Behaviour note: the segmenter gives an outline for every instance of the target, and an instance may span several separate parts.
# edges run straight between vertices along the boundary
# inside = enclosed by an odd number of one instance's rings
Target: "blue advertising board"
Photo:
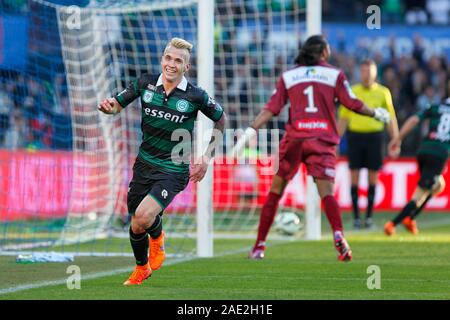
[[[28,18],[21,16],[5,16],[0,16],[0,68],[21,70],[26,66],[28,35],[27,31],[28,25]]]
[[[381,28],[371,30],[364,24],[352,24],[324,23],[322,27],[323,32],[329,40],[331,46],[336,48],[345,44],[345,50],[351,55],[358,46],[368,47],[371,52],[379,52],[386,55],[389,54],[389,47],[392,40],[397,55],[410,55],[414,47],[414,40],[418,35],[422,40],[425,56],[438,55],[445,54],[450,60],[450,26],[428,26],[406,25],[385,25],[381,24]]]

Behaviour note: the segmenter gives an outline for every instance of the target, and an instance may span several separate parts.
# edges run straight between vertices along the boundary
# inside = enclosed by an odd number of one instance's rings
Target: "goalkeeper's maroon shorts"
[[[276,174],[277,175],[287,180],[291,180],[299,170],[300,163],[304,163],[307,169],[308,174],[315,178],[329,180],[334,183],[336,159],[336,145],[319,139],[295,139],[285,134],[280,142],[279,153],[279,168]]]

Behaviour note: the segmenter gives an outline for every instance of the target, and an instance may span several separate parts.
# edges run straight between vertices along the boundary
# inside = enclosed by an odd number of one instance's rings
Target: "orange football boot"
[[[415,235],[418,234],[418,230],[416,221],[412,219],[408,215],[402,222],[402,223],[408,231]]]
[[[143,284],[141,283],[152,275],[152,270],[150,267],[149,263],[145,264],[147,265],[141,266],[137,265],[127,281],[126,280],[123,284],[128,286],[129,285],[138,285]]]
[[[158,270],[162,265],[165,259],[165,252],[164,243],[165,233],[166,232],[162,231],[159,237],[155,239],[150,238],[149,236],[150,242],[150,251],[149,256],[150,266],[152,270]]]
[[[384,231],[386,235],[390,236],[394,234],[395,234],[396,230],[396,229],[393,222],[392,221],[388,221],[384,226]]]

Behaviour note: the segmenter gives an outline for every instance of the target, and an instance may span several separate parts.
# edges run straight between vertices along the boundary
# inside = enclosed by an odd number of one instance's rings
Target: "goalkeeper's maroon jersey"
[[[357,99],[353,93],[347,80],[343,72],[337,68],[324,62],[314,66],[298,66],[283,73],[277,83],[276,88],[265,108],[277,116],[285,105],[290,101],[289,120],[286,126],[286,132],[288,136],[301,139],[308,138],[317,138],[334,144],[338,144],[340,139],[337,131],[336,120],[336,104],[337,100],[342,104],[348,108],[357,111],[363,107],[363,102]]]

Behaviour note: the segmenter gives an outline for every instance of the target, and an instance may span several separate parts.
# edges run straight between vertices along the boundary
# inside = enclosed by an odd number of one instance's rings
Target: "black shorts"
[[[163,171],[153,167],[137,158],[133,167],[133,176],[128,188],[127,203],[129,214],[133,215],[141,202],[147,195],[151,196],[161,206],[163,211],[167,207],[177,194],[185,189],[189,181],[189,174],[171,173]]]
[[[347,132],[348,142],[347,155],[348,157],[350,169],[358,169],[365,168],[376,171],[380,170],[382,166],[384,155],[383,149],[384,141],[384,132],[368,133],[363,133]]]
[[[442,157],[435,156],[431,154],[418,154],[417,157],[418,167],[419,165],[420,178],[418,184],[421,188],[426,190],[430,190],[436,181],[436,180],[443,172],[447,159]]]

